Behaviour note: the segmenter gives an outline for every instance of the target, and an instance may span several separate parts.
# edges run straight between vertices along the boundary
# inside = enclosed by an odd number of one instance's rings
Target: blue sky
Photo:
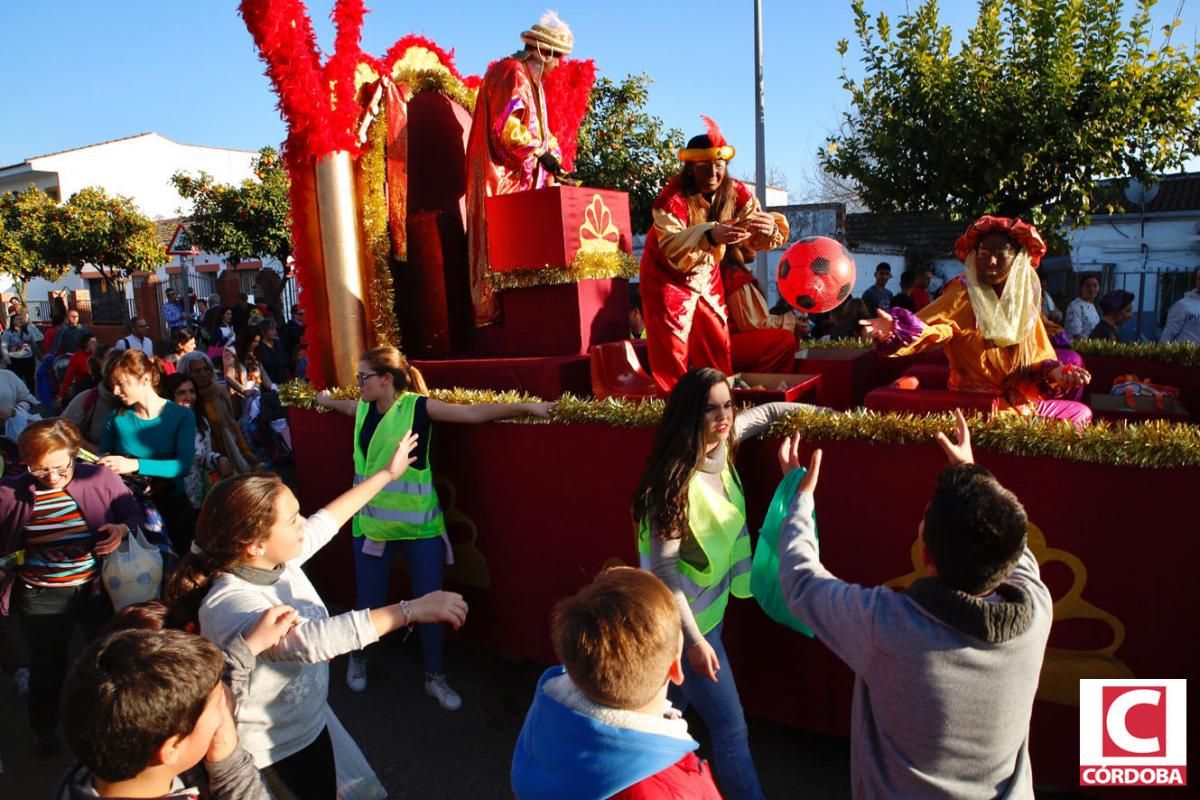
[[[11,164],[30,156],[152,130],[181,142],[250,149],[279,142],[285,133],[271,88],[233,0],[121,0],[105,3],[58,0],[27,2],[5,0],[1,14],[6,32],[0,63],[6,82],[0,120],[0,164]],[[511,0],[507,2],[420,2],[373,0],[364,27],[364,49],[378,55],[404,33],[419,32],[456,51],[457,66],[465,74],[480,74],[489,62],[519,47],[518,34],[551,6],[576,30],[576,56],[594,59],[601,73],[614,78],[643,71],[654,77],[649,110],[689,136],[702,131],[698,114],[712,115],[739,150],[732,172],[752,176],[754,163],[753,28],[750,0],[660,0],[656,2],[557,0]],[[839,37],[854,40],[849,0],[763,0],[767,162],[785,175],[793,192],[801,191],[815,164],[814,154],[847,108],[847,96],[840,84],[841,60],[834,47]],[[941,18],[961,36],[975,19],[977,5],[967,0],[944,0]],[[308,1],[322,46],[331,47],[333,31],[328,19],[333,0]],[[1176,42],[1192,43],[1200,16],[1185,6]],[[867,9],[897,15],[905,10],[905,0],[867,0]],[[1164,0],[1155,10],[1156,22],[1166,22],[1176,10],[1177,0]],[[853,48],[848,58],[853,73],[858,70]]]

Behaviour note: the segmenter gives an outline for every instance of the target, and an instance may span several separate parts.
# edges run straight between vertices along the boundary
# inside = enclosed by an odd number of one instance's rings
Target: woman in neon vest
[[[413,593],[420,595],[442,588],[444,563],[452,563],[452,554],[429,463],[431,422],[478,423],[527,414],[546,417],[552,403],[454,405],[425,397],[427,390],[420,372],[395,347],[379,347],[364,353],[357,369],[361,400],[334,400],[328,392],[317,393],[317,403],[355,418],[354,455],[356,482],[380,468],[409,429],[419,436],[415,463],[364,507],[353,519],[357,608],[372,608],[386,603],[388,579],[395,556],[402,549],[410,568]],[[448,685],[443,672],[444,627],[441,623],[419,625],[425,671],[424,689],[447,711],[461,708],[461,697]],[[362,652],[351,654],[347,671],[347,684],[354,692],[367,689],[366,657]]]
[[[746,722],[721,639],[724,613],[730,596],[749,598],[752,554],[741,481],[732,463],[735,444],[760,432],[778,418],[804,406],[792,403],[774,403],[756,407],[736,415],[726,377],[710,367],[687,371],[672,390],[635,498],[633,512],[639,526],[639,549],[643,562],[673,591],[682,619],[685,652],[683,685],[670,697],[676,705],[695,705],[711,735],[717,781],[723,796],[732,800],[751,800],[763,797],[749,747]]]

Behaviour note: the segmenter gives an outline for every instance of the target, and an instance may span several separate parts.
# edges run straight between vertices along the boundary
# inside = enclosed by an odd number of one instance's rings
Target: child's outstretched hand
[[[400,441],[393,455],[386,468],[392,479],[398,478],[417,460],[412,454],[418,444],[418,435],[409,430]]]
[[[439,590],[427,594],[410,602],[412,613],[411,623],[448,623],[455,629],[459,629],[465,622],[468,611],[467,603],[459,593]]]
[[[797,433],[789,436],[785,437],[781,443],[778,453],[779,464],[782,472],[785,476],[793,469],[800,467],[799,458],[799,453],[801,438],[801,434]]]
[[[781,444],[778,455],[780,466],[784,475],[801,466],[799,457],[800,449],[801,435],[797,433],[785,438]],[[796,491],[814,493],[819,477],[819,470],[823,451],[816,449],[811,456],[807,472]]]
[[[295,625],[299,624],[300,620],[298,612],[293,608],[287,605],[278,605],[266,610],[258,621],[243,637],[248,647],[255,656],[277,645]]]
[[[953,442],[943,433],[938,431],[935,435],[935,439],[945,453],[951,465],[974,463],[969,430],[966,420],[960,409],[956,408],[954,412],[956,426],[955,437]]]

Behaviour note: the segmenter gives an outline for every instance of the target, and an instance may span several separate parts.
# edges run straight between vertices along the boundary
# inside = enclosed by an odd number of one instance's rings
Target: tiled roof
[[[846,238],[849,249],[868,243],[900,246],[907,251],[917,251],[929,257],[952,257],[954,243],[967,227],[964,223],[946,220],[935,215],[907,212],[888,214],[864,213],[851,213],[846,215]]]
[[[1200,210],[1200,172],[1170,174],[1160,176],[1155,196],[1146,203],[1145,213],[1158,213]],[[1122,178],[1102,182],[1097,192],[1095,210],[1096,215],[1107,213],[1103,206],[1110,202],[1117,206],[1116,213],[1139,213],[1141,209],[1140,204],[1133,203],[1124,195],[1128,181]]]
[[[174,218],[155,220],[156,235],[165,248],[169,246],[174,235],[180,223],[185,223],[188,218],[179,217]]]

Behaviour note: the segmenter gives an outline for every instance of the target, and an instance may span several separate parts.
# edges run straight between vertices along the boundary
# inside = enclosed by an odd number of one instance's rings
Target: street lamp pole
[[[761,207],[766,208],[766,179],[764,87],[763,67],[762,18],[761,0],[754,0],[755,82],[755,138],[756,148],[755,181],[756,196]],[[769,284],[767,259],[764,251],[756,254],[755,273],[760,284],[765,291]]]

